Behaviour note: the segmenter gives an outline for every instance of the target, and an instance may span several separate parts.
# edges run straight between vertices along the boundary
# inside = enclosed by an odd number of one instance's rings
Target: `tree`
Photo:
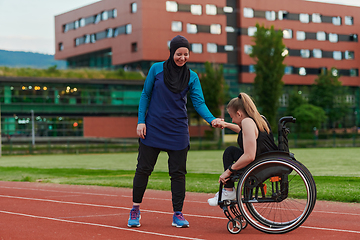
[[[294,115],[294,110],[300,106],[306,103],[306,102],[303,98],[301,94],[297,92],[291,92],[293,93],[289,94],[289,101],[287,109],[286,114],[292,116]]]
[[[332,67],[331,71],[325,70],[319,75],[315,82],[312,86],[309,96],[309,103],[322,108],[325,112],[329,120],[329,126],[334,127],[336,123],[344,117],[348,113],[349,109],[349,105],[346,101],[346,88],[342,86],[341,81],[340,83],[337,69],[333,68]]]
[[[249,55],[256,61],[255,70],[256,76],[254,82],[254,96],[257,106],[261,109],[261,113],[266,116],[273,129],[275,129],[277,120],[276,118],[277,110],[279,106],[279,99],[282,93],[282,87],[283,85],[282,78],[284,74],[285,66],[283,62],[287,54],[287,51],[283,42],[283,34],[281,30],[275,31],[273,25],[269,30],[262,25],[256,24],[257,31],[255,34],[254,39],[255,45],[252,46],[252,53]]]
[[[326,117],[325,112],[322,108],[309,104],[305,104],[307,103],[301,105],[294,109],[293,114],[293,115],[296,119],[296,127],[298,132],[312,132],[314,128],[320,129],[322,123],[326,121]]]

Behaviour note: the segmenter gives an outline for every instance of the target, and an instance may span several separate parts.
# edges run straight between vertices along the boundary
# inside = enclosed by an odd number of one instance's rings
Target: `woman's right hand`
[[[145,123],[140,123],[142,124],[138,124],[137,127],[137,134],[140,138],[145,139],[146,133],[146,127]]]

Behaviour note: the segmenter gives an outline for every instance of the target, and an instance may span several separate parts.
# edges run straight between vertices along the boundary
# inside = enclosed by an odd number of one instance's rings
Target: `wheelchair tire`
[[[278,152],[262,156],[247,167],[239,180],[237,191],[238,206],[241,213],[249,224],[261,231],[268,233],[285,233],[293,230],[300,226],[307,218],[313,210],[316,200],[316,187],[315,182],[309,171],[306,167],[284,152]]]
[[[239,220],[235,218],[233,221],[229,220],[227,224],[227,228],[230,233],[232,234],[236,234],[241,233],[239,232],[243,229],[242,224],[243,223]]]

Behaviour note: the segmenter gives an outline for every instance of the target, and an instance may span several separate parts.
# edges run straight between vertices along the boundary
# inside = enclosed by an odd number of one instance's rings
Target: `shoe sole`
[[[126,225],[129,227],[140,227],[142,225],[140,224],[138,225]]]
[[[173,222],[172,225],[173,226],[179,228],[187,228],[190,226],[188,225],[184,225],[180,226],[182,225],[177,225],[177,224]]]

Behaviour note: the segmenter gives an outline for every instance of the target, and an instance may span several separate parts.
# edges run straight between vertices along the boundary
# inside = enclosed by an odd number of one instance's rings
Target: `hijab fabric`
[[[183,47],[188,48],[190,53],[190,45],[188,41],[184,36],[178,35],[171,40],[170,45],[170,54],[169,59],[165,61],[163,65],[164,71],[164,82],[168,89],[174,93],[179,93],[183,91],[188,85],[190,78],[190,71],[186,64],[186,63],[181,67],[177,66],[173,59],[175,53],[178,48]]]

